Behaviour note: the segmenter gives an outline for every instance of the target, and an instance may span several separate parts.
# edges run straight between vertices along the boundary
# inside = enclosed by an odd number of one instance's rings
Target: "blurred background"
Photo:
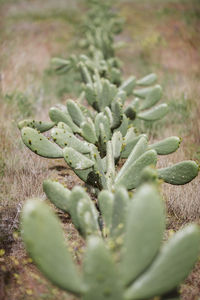
[[[76,98],[80,93],[79,75],[73,71],[61,76],[56,75],[51,68],[50,61],[53,56],[66,58],[70,55],[83,52],[78,45],[81,35],[81,29],[82,19],[87,8],[83,0],[0,0],[0,265],[0,299],[12,300],[19,299],[76,299],[66,294],[60,292],[45,280],[32,264],[30,259],[26,255],[19,234],[19,217],[21,208],[26,198],[42,195],[42,180],[48,177],[64,178],[72,186],[78,183],[78,179],[68,171],[64,169],[62,161],[57,163],[39,158],[30,152],[22,145],[17,127],[17,122],[22,119],[32,117],[37,119],[48,120],[48,107],[59,102],[64,104],[67,98]],[[139,78],[153,72],[158,74],[159,82],[164,90],[163,100],[169,104],[169,113],[163,120],[153,124],[145,123],[141,129],[147,131],[152,140],[156,140],[172,135],[177,135],[183,138],[181,148],[174,154],[160,159],[159,165],[163,166],[186,159],[192,159],[200,161],[200,0],[122,0],[116,1],[115,8],[125,20],[124,32],[115,39],[123,42],[124,46],[117,51],[117,56],[122,60],[124,76],[135,75]],[[186,186],[178,187],[164,185],[164,195],[168,202],[168,229],[176,229],[190,220],[194,220],[200,223],[200,190],[199,177]],[[200,294],[200,263],[182,287],[182,300],[196,300]],[[71,244],[72,250],[81,256],[79,249],[82,245],[68,219],[61,215],[68,232],[67,238]]]

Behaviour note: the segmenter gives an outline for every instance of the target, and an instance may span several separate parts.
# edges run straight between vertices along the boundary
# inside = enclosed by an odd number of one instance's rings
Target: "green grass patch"
[[[34,102],[33,98],[31,98],[25,93],[19,91],[15,91],[15,92],[9,94],[5,94],[4,99],[3,97],[4,102],[8,105],[15,106],[16,108],[15,114],[15,118],[17,119],[21,117],[25,117],[23,118],[30,117],[34,112]]]
[[[11,19],[14,21],[30,21],[34,22],[43,21],[51,21],[60,20],[72,24],[70,25],[74,25],[79,24],[79,19],[76,12],[74,11],[62,11],[52,10],[54,11],[46,12],[35,12],[19,13],[15,15],[11,15],[10,18]]]

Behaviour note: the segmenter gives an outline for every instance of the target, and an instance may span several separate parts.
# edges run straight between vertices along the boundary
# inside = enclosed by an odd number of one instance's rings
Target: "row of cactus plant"
[[[179,147],[181,141],[179,137],[173,136],[152,144],[146,135],[138,132],[135,126],[137,119],[155,121],[164,117],[168,111],[166,103],[158,104],[162,97],[162,88],[156,84],[157,78],[156,74],[150,74],[138,80],[133,76],[125,80],[122,78],[121,63],[115,56],[114,36],[122,30],[123,22],[112,9],[112,1],[86,0],[90,8],[85,18],[83,28],[85,39],[80,43],[87,51],[87,55],[73,56],[66,60],[58,58],[53,59],[53,64],[57,72],[67,72],[73,67],[81,74],[83,90],[78,101],[67,100],[66,106],[59,104],[49,110],[50,122],[24,120],[18,124],[24,144],[34,153],[47,158],[63,158],[76,174],[80,178],[97,192],[97,198],[94,202],[83,187],[76,186],[71,190],[56,181],[48,180],[44,181],[43,188],[48,199],[58,208],[70,215],[72,222],[86,243],[82,275],[74,264],[69,248],[65,243],[64,236],[57,218],[50,208],[42,201],[38,199],[29,200],[25,205],[22,214],[22,235],[28,251],[42,272],[57,286],[86,300],[102,299],[150,299],[157,296],[161,299],[178,299],[177,289],[182,281],[187,277],[197,259],[200,248],[200,231],[198,225],[189,225],[173,235],[168,241],[163,242],[165,227],[165,211],[164,202],[160,195],[160,183],[165,182],[177,185],[186,184],[198,175],[199,166],[193,161],[184,161],[166,168],[156,169],[158,155],[167,155],[176,151]]]
[[[111,135],[109,124],[107,122],[106,133],[104,129],[103,123],[97,122],[96,131],[93,125],[93,138],[99,132],[99,140],[101,144],[96,146],[95,144],[84,141],[80,139],[74,134],[69,126],[60,121],[56,127],[51,130],[52,141],[40,133],[35,129],[27,127],[22,128],[21,133],[24,144],[35,153],[41,156],[49,158],[63,158],[72,169],[78,177],[88,184],[101,190],[106,189],[112,190],[113,186],[123,185],[129,190],[135,189],[138,185],[141,173],[144,168],[151,165],[156,166],[158,155],[164,155],[172,153],[178,149],[180,142],[180,138],[173,136],[153,144],[148,145],[148,141],[147,136],[143,134],[137,135],[133,127],[128,129],[124,138],[120,131],[116,131]],[[195,161],[185,161],[157,170],[159,178],[168,183],[176,185],[186,184],[196,177],[198,173],[199,168]],[[120,159],[127,159],[118,173],[116,166]],[[91,132],[86,132],[91,138]],[[108,138],[112,139],[107,141],[107,134],[109,134]],[[97,139],[92,142],[97,142]]]

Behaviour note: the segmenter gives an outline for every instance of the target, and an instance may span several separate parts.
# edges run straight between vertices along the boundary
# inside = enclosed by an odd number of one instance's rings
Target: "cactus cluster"
[[[41,156],[49,158],[63,158],[72,169],[78,177],[86,183],[101,190],[104,189],[112,190],[115,186],[122,185],[129,190],[135,189],[139,184],[141,173],[146,166],[156,166],[158,155],[164,155],[172,153],[178,149],[180,142],[180,138],[173,136],[153,144],[148,144],[147,136],[143,134],[137,135],[133,127],[129,128],[125,136],[118,130],[112,134],[106,118],[99,113],[95,125],[88,126],[84,120],[80,128],[74,123],[74,133],[71,127],[63,122],[59,122],[58,125],[51,130],[52,141],[32,127],[23,127],[21,131],[23,143],[35,153]],[[157,169],[158,177],[165,182],[176,185],[186,184],[197,176],[199,167],[194,161],[184,161],[165,168]],[[117,172],[118,163],[120,159],[127,159],[120,170]],[[82,140],[75,135],[78,129],[82,130],[81,136],[88,139]],[[78,117],[78,111],[74,110],[74,119]],[[58,112],[57,107],[52,112]],[[97,141],[96,135],[99,137]]]
[[[82,276],[75,266],[68,248],[65,244],[63,234],[57,218],[44,202],[37,199],[30,200],[26,203],[22,213],[22,234],[28,251],[44,274],[55,284],[61,288],[77,295],[86,300],[95,299],[143,300],[158,296],[162,299],[171,299],[168,293],[175,290],[190,272],[198,256],[200,248],[200,231],[197,225],[189,225],[172,236],[168,241],[162,242],[165,228],[165,217],[164,202],[160,195],[159,189],[162,182],[177,185],[187,184],[198,175],[199,167],[194,161],[183,161],[165,168],[156,168],[158,156],[173,153],[178,149],[181,141],[180,137],[172,136],[152,144],[146,134],[138,132],[136,119],[155,121],[164,117],[168,111],[166,103],[158,104],[162,97],[162,87],[156,83],[158,77],[152,73],[140,79],[132,76],[124,80],[120,69],[121,63],[115,55],[114,36],[122,30],[123,22],[112,9],[112,1],[87,0],[90,8],[85,18],[83,29],[85,38],[80,44],[87,50],[86,54],[78,56],[73,55],[67,60],[54,58],[52,62],[57,72],[67,72],[74,67],[81,75],[83,89],[78,101],[68,99],[65,105],[59,104],[49,109],[50,122],[23,120],[18,124],[24,144],[36,154],[48,158],[62,158],[80,179],[96,191],[97,198],[94,202],[83,187],[77,186],[71,190],[56,181],[44,180],[43,188],[47,198],[58,208],[69,214],[75,227],[86,242],[86,246]]]
[[[100,50],[106,60],[110,58],[110,57],[114,57],[115,49],[116,45],[114,43],[114,36],[122,31],[124,22],[125,21],[121,18],[111,9],[113,1],[101,1],[101,3],[98,1],[88,1],[90,8],[84,19],[83,24],[83,31],[85,38],[81,40],[80,45],[84,48],[89,49],[94,46],[96,49]]]
[[[119,300],[149,299],[155,296],[163,296],[162,299],[171,299],[166,295],[170,291],[175,290],[186,277],[191,270],[198,256],[200,248],[200,232],[197,225],[189,225],[176,233],[167,241],[163,243],[163,236],[165,228],[165,222],[164,203],[156,187],[152,184],[145,184],[138,189],[133,198],[129,198],[125,189],[118,190],[115,196],[109,199],[109,195],[100,195],[103,221],[107,224],[107,237],[103,239],[98,228],[97,212],[82,190],[75,188],[71,193],[64,190],[60,192],[60,198],[66,197],[65,209],[70,210],[77,227],[83,235],[87,235],[82,275],[74,264],[71,254],[65,242],[63,233],[57,217],[45,203],[36,199],[29,200],[24,207],[22,217],[23,236],[27,249],[38,266],[51,281],[59,287],[85,299],[97,299],[101,300],[108,299]],[[117,251],[112,244],[118,243]],[[112,214],[108,213],[108,205]],[[55,197],[59,197],[56,192]]]

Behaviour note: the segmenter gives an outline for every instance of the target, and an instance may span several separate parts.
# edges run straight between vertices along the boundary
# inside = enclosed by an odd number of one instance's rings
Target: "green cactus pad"
[[[125,137],[125,139],[122,147],[121,158],[128,158],[130,154],[134,148],[135,146],[141,138],[142,137],[147,138],[147,136],[143,134],[142,135],[136,136],[132,138],[129,139]]]
[[[72,68],[72,64],[71,64],[70,60],[60,59],[62,58],[60,58],[55,57],[51,59],[51,64],[54,69],[55,67],[56,72],[63,73],[67,72],[68,71]]]
[[[76,170],[84,170],[89,168],[93,166],[94,164],[94,162],[86,157],[86,156],[82,154],[74,149],[70,147],[67,147],[63,149],[63,152],[64,158],[68,165],[72,168]]]
[[[72,222],[76,228],[78,230],[82,233],[80,228],[78,212],[77,211],[77,207],[80,200],[81,199],[87,199],[88,201],[92,201],[91,200],[88,195],[83,188],[79,186],[75,186],[72,190],[70,196],[70,202],[69,200],[70,208],[69,206],[70,213],[72,220]]]
[[[105,132],[107,140],[109,140],[111,135],[111,133],[109,121],[107,117],[102,113],[100,113],[96,115],[95,122],[95,124],[96,134],[98,138],[100,135],[100,124],[102,123],[104,127]]]
[[[97,104],[96,99],[97,95],[96,92],[91,84],[86,84],[85,89],[85,96],[89,105],[94,106],[98,105]]]
[[[72,258],[65,243],[64,235],[59,222],[57,218],[50,208],[44,203],[36,199],[31,199],[25,205],[22,214],[22,236],[29,253],[40,269],[54,284],[63,289],[80,295],[84,290],[84,286],[72,260]]]
[[[101,161],[103,168],[104,173],[106,173],[107,169],[107,162],[106,155],[105,157],[101,159]]]
[[[125,91],[123,90],[118,90],[118,91],[116,95],[115,99],[117,102],[120,98],[120,102],[123,104],[124,104],[127,98],[127,95]]]
[[[136,116],[140,119],[148,121],[154,121],[162,119],[168,112],[168,105],[164,103],[162,104],[161,104],[152,108],[153,109],[151,109],[140,113]]]
[[[198,257],[200,249],[200,231],[198,225],[188,225],[183,229],[179,231],[170,238],[165,244],[158,255],[155,259],[150,268],[139,277],[130,287],[125,294],[125,299],[139,299],[150,298],[154,296],[161,295],[167,292],[172,290],[180,284],[188,275],[195,263]]]
[[[181,142],[181,139],[179,137],[173,136],[160,141],[155,143],[151,145],[149,145],[149,149],[153,149],[158,153],[156,154],[162,155],[166,155],[174,152],[178,149]]]
[[[157,172],[158,173],[156,168],[153,168],[149,166],[145,167],[141,174],[140,184],[149,183],[158,184],[159,182],[158,176]]]
[[[116,129],[116,131],[120,131],[123,137],[124,136],[125,136],[127,132],[129,124],[128,118],[127,118],[125,114],[123,114],[122,122],[120,126]]]
[[[108,141],[106,147],[107,156],[106,154],[107,166],[107,171],[106,176],[108,189],[111,190],[114,182],[115,174],[115,164],[113,152],[113,149],[111,141]]]
[[[64,59],[55,57],[51,59],[51,63],[55,65],[57,67],[59,67],[65,64],[69,64],[68,63],[69,60]]]
[[[125,91],[128,97],[129,96],[131,95],[136,84],[136,78],[133,76],[129,77],[127,80],[126,79],[120,87],[120,89]]]
[[[80,108],[77,103],[76,103],[72,100],[67,100],[66,107],[67,105],[67,109],[71,117],[73,122],[78,126],[80,127],[81,123],[85,121],[85,118]]]
[[[121,74],[120,70],[117,70],[119,69],[113,67],[113,68],[110,69],[109,72],[108,76],[107,76],[110,81],[118,86],[120,85],[122,80],[121,79]]]
[[[124,245],[121,265],[123,272],[124,284],[127,285],[134,281],[151,263],[160,248],[165,228],[165,217],[163,200],[158,192],[157,188],[154,186],[149,184],[145,184],[137,191],[128,208],[127,223],[125,234]]]
[[[126,219],[128,206],[130,199],[129,201],[129,196],[127,190],[123,187],[119,187],[121,188],[116,189],[114,198],[113,207],[112,217],[111,236],[115,239],[121,236],[124,232],[126,225]],[[121,239],[113,241],[115,242],[121,246],[121,245],[123,241]]]
[[[105,227],[106,227],[106,231],[108,231],[111,225],[112,217],[113,206],[114,200],[114,194],[107,190],[104,190],[100,192],[98,196],[98,201],[99,207],[101,212]]]
[[[114,101],[113,103],[112,101],[111,108],[112,113],[113,121],[110,128],[115,129],[121,125],[123,118],[123,114],[122,105],[120,101]]]
[[[100,123],[99,126],[99,145],[101,156],[105,155],[106,153],[106,144],[108,140],[108,137],[107,137],[105,128],[103,123]]]
[[[133,99],[130,104],[134,109],[137,113],[140,109],[141,99],[136,97],[135,99],[134,97],[134,101]]]
[[[95,207],[92,201],[89,198],[89,202],[87,198],[81,198],[78,202],[77,207],[77,211],[78,221],[80,228],[80,229],[82,236],[86,238],[89,235],[98,235],[100,234],[98,222],[98,215]]]
[[[99,152],[95,146],[94,145],[90,145],[91,150],[90,155],[90,159],[94,161],[94,163],[95,163],[93,168],[95,175],[93,179],[95,180],[99,179],[98,180],[99,187],[106,189],[107,189],[107,185],[106,178],[104,172],[104,168],[101,157],[100,156]],[[96,177],[96,179],[94,178]]]
[[[109,121],[110,127],[113,123],[113,116],[111,111],[109,107],[105,107],[104,112],[107,117]]]
[[[55,107],[52,107],[49,111],[49,116],[52,121],[56,123],[63,122],[67,124],[75,133],[80,133],[80,129],[72,120],[70,116],[67,112],[62,111],[59,109]]]
[[[175,185],[182,185],[187,183],[194,179],[198,174],[199,168],[198,164],[196,162],[192,161],[184,161],[171,166],[166,168],[158,169],[158,177],[168,183]]]
[[[55,144],[53,143],[40,133],[36,130],[29,127],[24,127],[21,131],[22,140],[27,147],[35,153],[41,156],[48,158],[62,158],[63,154],[62,149]]]
[[[127,131],[127,132],[124,138],[124,141],[127,142],[131,139],[136,137],[137,136],[136,133],[136,129],[134,127],[130,127]]]
[[[60,129],[64,129],[65,131],[73,133],[73,129],[72,131],[71,127],[69,127],[66,123],[62,122],[59,122],[57,125],[58,128]]]
[[[111,143],[112,141],[113,153],[115,160],[116,160],[120,157],[121,153],[122,145],[123,141],[121,132],[120,131],[116,131],[112,136]]]
[[[122,176],[123,176],[123,174],[127,169],[130,166],[147,150],[147,144],[148,146],[147,139],[145,136],[142,136],[138,141],[137,143],[130,154],[127,160],[119,172],[116,178],[116,180]]]
[[[102,87],[101,94],[99,98],[99,106],[101,111],[102,111],[106,108],[104,107],[110,106],[113,99],[113,97],[116,93],[117,91],[115,85],[113,85],[107,80],[102,79],[101,81],[102,83]]]
[[[139,89],[135,89],[133,92],[133,94],[137,97],[144,99],[152,92],[153,89],[154,91],[154,86],[152,87],[147,87]]]
[[[92,166],[91,168],[90,168],[83,170],[74,170],[75,174],[82,180],[88,184],[93,186],[95,187],[99,187],[99,175],[95,174],[94,169]]]
[[[87,83],[92,84],[92,80],[89,72],[87,68],[82,61],[81,63],[80,61],[79,65],[78,65],[81,72],[81,75],[84,82]]]
[[[123,299],[122,293],[121,282],[119,275],[117,271],[112,257],[110,253],[106,248],[104,243],[102,239],[97,237],[89,237],[85,254],[84,264],[83,267],[85,283],[88,289],[83,298],[85,300],[108,300],[106,299],[115,300],[119,300]]]
[[[95,128],[93,122],[86,121],[88,122],[83,122],[81,125],[82,133],[81,133],[84,138],[89,142],[95,144],[98,140],[96,135]]]
[[[96,174],[94,170],[94,168],[95,162],[80,153],[76,151],[72,148],[70,148],[70,152],[69,150],[66,151],[67,156],[64,155],[64,158],[67,163],[69,163],[70,166],[78,177],[85,182],[96,187],[99,187],[99,174]],[[91,167],[84,169],[77,169],[72,167],[73,163],[74,165],[74,166],[81,167],[87,165],[92,165]],[[72,157],[76,159],[72,162]],[[63,149],[64,153],[66,148]],[[68,154],[69,151],[70,153],[70,157]],[[75,161],[76,163],[75,165],[74,163]]]
[[[159,100],[160,102],[160,100],[162,96],[162,89],[160,85],[156,85],[152,91],[151,89],[151,91],[143,101],[140,107],[140,110],[143,110],[148,109],[155,105]]]
[[[85,92],[83,91],[80,96],[77,100],[79,104],[79,106],[83,114],[86,118],[93,118],[93,113],[94,115],[93,111],[92,111],[85,106],[80,104],[81,102],[82,104],[85,98]]]
[[[55,124],[54,122],[47,122],[37,121],[29,119],[25,119],[27,120],[20,121],[18,124],[18,128],[21,130],[24,127],[30,127],[34,129],[37,129],[40,133],[45,132],[52,128]]]
[[[88,143],[86,141],[82,141],[73,134],[74,133],[67,132],[63,129],[55,128],[53,128],[51,132],[51,135],[54,140],[59,146],[63,148],[67,146],[73,148],[79,152],[85,154],[90,152],[90,148]]]
[[[128,189],[130,190],[135,188],[139,185],[140,181],[141,173],[143,169],[147,166],[151,165],[155,165],[157,161],[157,154],[155,150],[151,150],[147,151],[142,155],[132,164],[125,169],[123,173],[120,173],[120,178],[118,175],[116,178],[115,182],[115,186],[119,186],[120,185],[124,186]]]
[[[71,192],[61,184],[58,182],[50,180],[45,180],[43,183],[43,189],[48,199],[58,208],[68,213],[70,213],[70,196]]]
[[[136,84],[137,82],[137,85],[144,86],[148,86],[154,84],[157,80],[157,75],[154,73],[150,73],[152,74],[149,74],[146,76],[138,80],[137,80]]]

